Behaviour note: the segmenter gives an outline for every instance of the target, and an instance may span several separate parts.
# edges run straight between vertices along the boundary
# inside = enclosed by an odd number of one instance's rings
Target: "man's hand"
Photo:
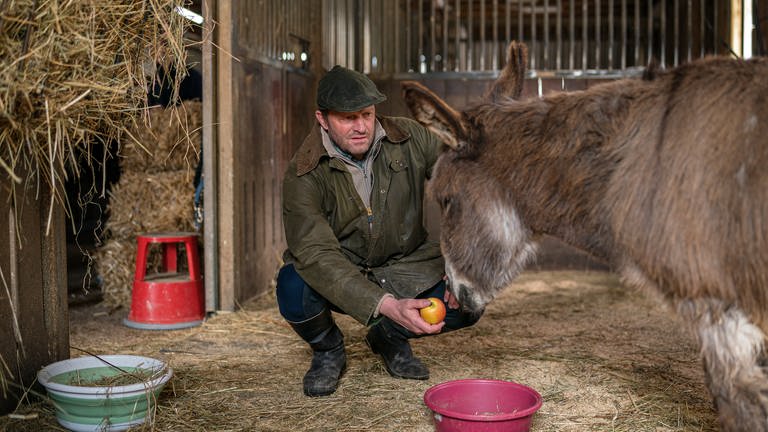
[[[419,313],[419,309],[430,305],[429,299],[402,299],[398,300],[392,297],[387,297],[382,302],[380,306],[379,312],[407,329],[413,333],[418,335],[425,334],[434,334],[440,332],[445,323],[441,322],[433,325],[428,323],[422,319]]]

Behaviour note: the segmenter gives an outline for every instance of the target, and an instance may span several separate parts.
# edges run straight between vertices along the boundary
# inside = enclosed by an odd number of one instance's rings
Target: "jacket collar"
[[[319,124],[316,124],[312,131],[305,139],[296,154],[296,175],[301,176],[315,169],[322,157],[328,157],[328,154],[322,143],[322,139]],[[376,116],[385,132],[385,139],[390,142],[399,144],[410,138],[410,134],[387,117],[380,117]]]

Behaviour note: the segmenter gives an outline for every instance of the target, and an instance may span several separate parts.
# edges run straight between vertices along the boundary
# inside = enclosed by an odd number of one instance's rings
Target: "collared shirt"
[[[325,149],[332,158],[337,158],[344,162],[352,176],[353,182],[356,189],[368,210],[371,206],[371,196],[372,186],[374,181],[372,167],[373,163],[379,152],[381,145],[381,140],[387,135],[377,118],[375,122],[375,130],[372,144],[364,159],[360,160],[356,160],[348,153],[339,147],[332,140],[326,130],[319,126],[321,130],[322,142]]]

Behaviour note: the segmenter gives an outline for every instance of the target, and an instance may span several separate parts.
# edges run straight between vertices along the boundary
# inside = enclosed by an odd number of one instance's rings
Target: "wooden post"
[[[217,192],[218,184],[218,151],[215,122],[217,109],[216,98],[216,59],[214,45],[217,0],[211,0],[202,2],[202,11],[204,18],[204,27],[202,45],[203,93],[203,127],[202,131],[203,153],[202,157],[204,189],[203,211],[204,223],[203,227],[204,275],[204,284],[206,311],[215,311],[219,309],[218,250],[218,196]]]
[[[216,35],[217,47],[216,64],[217,84],[216,88],[217,124],[216,140],[218,147],[218,202],[225,205],[218,205],[217,219],[218,229],[219,308],[223,310],[235,310],[235,295],[237,288],[236,272],[237,234],[235,230],[235,217],[236,189],[235,184],[236,166],[233,135],[234,120],[233,115],[233,89],[234,83],[232,62],[233,48],[232,22],[234,22],[232,2],[220,0],[217,4],[217,30]]]
[[[18,397],[35,381],[36,373],[46,365],[69,357],[69,328],[67,303],[66,226],[63,209],[58,205],[51,206],[51,195],[49,190],[41,185],[42,193],[36,196],[35,186],[30,185],[26,190],[3,174],[0,178],[0,341],[0,356],[2,360],[0,367],[0,415],[15,409]]]

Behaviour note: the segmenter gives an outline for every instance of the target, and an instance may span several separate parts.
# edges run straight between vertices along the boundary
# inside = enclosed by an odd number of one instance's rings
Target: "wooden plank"
[[[18,247],[14,236],[15,215],[11,208],[5,204],[8,200],[7,188],[9,184],[7,177],[2,176],[3,183],[0,187],[2,192],[2,206],[0,206],[0,245],[7,245],[0,248],[0,342],[0,361],[11,368],[10,374],[0,363],[0,373],[7,380],[17,380],[21,378],[18,369],[17,347],[20,342],[17,337],[19,333],[17,324],[19,312],[18,299],[18,285],[13,283],[10,278],[17,264],[15,257]],[[12,397],[4,397],[0,391],[0,414],[6,413],[13,409],[15,402]],[[19,394],[16,388],[10,388],[11,395]]]
[[[218,148],[215,122],[217,110],[217,79],[214,54],[213,35],[217,4],[217,0],[211,0],[202,3],[202,10],[204,18],[204,35],[202,43],[203,93],[203,123],[202,127],[204,192],[203,258],[204,287],[206,311],[211,312],[219,309],[218,228]]]
[[[40,212],[40,226],[48,232],[40,238],[40,254],[43,321],[47,352],[41,354],[41,362],[46,364],[51,361],[69,358],[69,331],[68,300],[66,238],[66,218],[62,206],[55,205],[52,209],[49,228],[46,224],[49,216],[48,210]],[[50,193],[42,193],[40,203],[45,204],[50,202],[51,198]]]
[[[233,113],[233,85],[238,84],[233,78],[233,60],[230,53],[233,53],[232,35],[233,7],[230,1],[218,1],[217,6],[216,39],[219,54],[216,59],[217,69],[217,114],[218,175],[217,195],[218,201],[217,227],[218,231],[218,253],[219,299],[217,307],[222,310],[235,310],[236,277],[235,273],[236,243],[236,235],[234,221],[234,208],[223,203],[234,203],[235,195],[235,157],[233,137],[234,120]]]
[[[0,353],[12,376],[3,368],[4,377],[25,389],[34,382],[37,371],[45,365],[69,357],[69,343],[67,307],[66,258],[66,242],[64,213],[60,207],[54,205],[49,219],[50,197],[43,186],[40,194],[31,186],[26,190],[3,177],[0,186],[2,193],[0,211],[0,265],[0,332],[3,342],[0,346]],[[0,391],[0,414],[15,407],[15,399],[21,390],[13,386],[5,395]],[[15,188],[15,200],[9,200],[10,191]],[[49,234],[44,233],[50,220]]]

